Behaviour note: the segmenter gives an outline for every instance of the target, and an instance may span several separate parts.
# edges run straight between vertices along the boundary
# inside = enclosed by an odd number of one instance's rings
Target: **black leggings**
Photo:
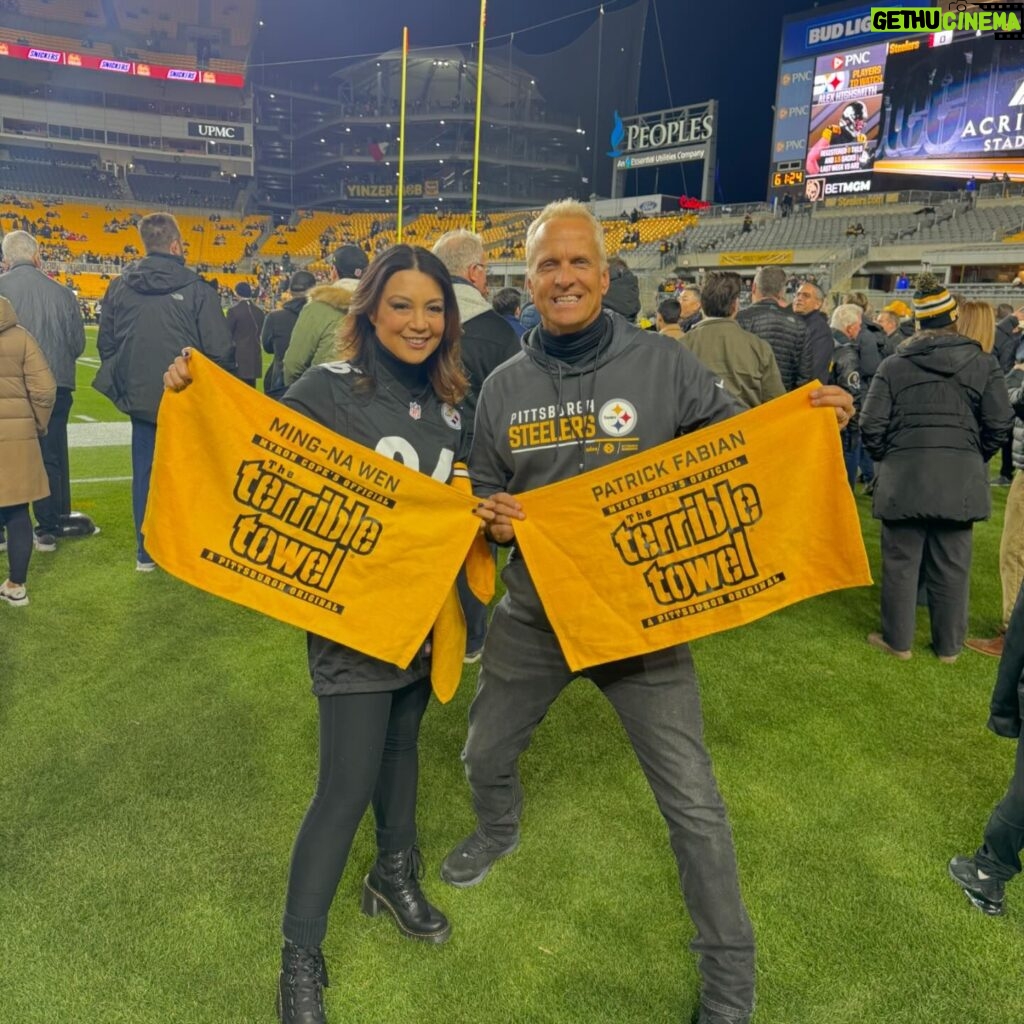
[[[319,773],[316,792],[301,826],[293,849],[282,929],[285,939],[303,946],[320,946],[326,933],[328,913],[343,872],[358,825],[371,801],[375,817],[377,845],[382,852],[407,849],[416,843],[415,815],[418,771],[417,743],[420,723],[430,696],[430,679],[423,679],[397,691],[319,697]]]
[[[8,547],[9,573],[10,582],[17,585],[24,585],[33,547],[33,532],[27,504],[0,507],[0,522],[5,528]]]

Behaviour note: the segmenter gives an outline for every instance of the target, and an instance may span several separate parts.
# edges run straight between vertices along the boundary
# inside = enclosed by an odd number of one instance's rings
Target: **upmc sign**
[[[200,122],[188,122],[188,136],[193,137],[204,138],[216,141],[244,141],[244,127],[239,125],[229,125]]]

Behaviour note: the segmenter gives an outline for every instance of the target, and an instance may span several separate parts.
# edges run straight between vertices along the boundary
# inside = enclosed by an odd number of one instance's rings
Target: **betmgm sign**
[[[703,161],[701,199],[710,202],[713,198],[714,170],[716,159],[717,125],[717,100],[710,100],[703,103],[636,115],[623,119],[616,113],[610,138],[611,148],[607,155],[613,159],[612,198],[621,198],[624,194],[627,173],[631,171],[693,161]]]

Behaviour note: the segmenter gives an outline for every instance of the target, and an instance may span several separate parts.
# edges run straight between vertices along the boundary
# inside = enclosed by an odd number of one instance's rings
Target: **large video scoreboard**
[[[973,175],[980,183],[1005,173],[1017,181],[1024,180],[1024,40],[997,40],[991,32],[954,31],[895,36],[871,31],[870,5],[819,9],[784,21],[776,99],[769,195],[800,191],[812,200],[913,187],[945,188],[962,184]]]

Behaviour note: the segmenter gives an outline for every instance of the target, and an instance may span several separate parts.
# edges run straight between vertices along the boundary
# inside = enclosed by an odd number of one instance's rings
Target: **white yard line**
[[[73,479],[69,482],[73,485],[88,484],[95,484],[117,482],[126,482],[131,480],[132,476],[116,476],[112,477],[103,477],[89,478]]]
[[[96,422],[68,423],[68,440],[69,448],[85,448],[129,445],[131,441],[131,422]]]

